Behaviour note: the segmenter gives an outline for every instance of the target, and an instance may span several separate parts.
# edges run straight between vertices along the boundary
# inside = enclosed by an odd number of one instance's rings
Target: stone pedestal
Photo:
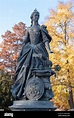
[[[12,110],[10,111],[53,111],[57,108],[54,107],[52,102],[48,101],[41,101],[27,100],[19,100],[17,101],[13,101],[13,105],[8,107]]]

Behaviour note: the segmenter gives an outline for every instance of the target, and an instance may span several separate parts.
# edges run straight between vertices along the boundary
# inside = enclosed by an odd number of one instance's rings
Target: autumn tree
[[[53,64],[52,68],[53,68],[57,65],[58,65],[62,68],[61,69],[60,71],[56,71],[56,78],[55,80],[52,76],[51,80],[53,88],[54,93],[54,97],[53,100],[55,104],[57,107],[61,106],[63,110],[64,109],[65,110],[70,108],[74,108],[73,102],[73,98],[72,98],[74,94],[73,92],[74,92],[74,61],[74,44],[73,46],[74,42],[74,13],[72,9],[73,8],[72,3],[67,3],[59,2],[56,10],[50,10],[50,15],[47,20],[45,24],[47,25],[47,28],[52,38],[52,40],[50,44],[51,45],[51,49],[54,53],[50,56],[49,57]]]
[[[12,104],[13,97],[12,96],[10,91],[11,87],[12,83],[13,85],[13,80],[12,80],[10,75],[2,70],[0,70],[0,109],[4,109],[9,110],[8,107],[8,106]]]
[[[24,39],[26,28],[25,24],[21,22],[20,21],[17,25],[16,23],[12,29],[13,29],[13,32],[7,30],[3,36],[2,34],[2,38],[4,39],[1,45],[0,46],[0,69],[1,69],[6,72],[10,73],[12,76],[14,74],[16,67],[18,54],[19,54],[22,44],[22,43]]]

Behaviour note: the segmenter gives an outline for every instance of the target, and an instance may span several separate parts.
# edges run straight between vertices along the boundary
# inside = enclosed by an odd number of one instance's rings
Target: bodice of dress
[[[29,36],[31,44],[34,44],[35,45],[41,42],[42,41],[41,37],[41,33],[40,28],[39,26],[34,26],[30,27],[28,31],[29,31]]]

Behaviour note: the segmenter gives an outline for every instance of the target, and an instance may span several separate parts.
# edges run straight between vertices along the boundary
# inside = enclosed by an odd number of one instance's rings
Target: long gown
[[[48,60],[48,56],[49,58],[47,51],[45,47],[45,43],[47,40],[50,44],[51,38],[48,33],[47,30],[46,30],[42,27],[38,25],[39,26],[34,27],[32,26],[27,28],[26,36],[25,37],[22,48],[17,61],[18,61],[18,62],[15,75],[14,74],[15,81],[11,89],[12,94],[15,99],[23,99],[23,98],[29,99],[27,98],[26,98],[25,91],[26,84],[28,80],[34,76],[35,76],[35,74],[41,78],[44,83],[45,90],[43,91],[45,91],[43,96],[42,96],[41,100],[49,100],[53,98],[54,94],[53,94],[51,85],[50,80],[50,76],[54,74],[54,73],[51,69],[52,64],[50,60]]]

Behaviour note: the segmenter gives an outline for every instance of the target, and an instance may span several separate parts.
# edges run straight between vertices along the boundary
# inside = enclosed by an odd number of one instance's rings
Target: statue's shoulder
[[[48,33],[47,26],[43,25],[39,26],[41,27],[41,30],[47,33]]]
[[[31,27],[27,27],[26,31],[27,30],[28,31]]]
[[[45,25],[41,25],[41,29],[42,28],[46,29],[48,27]]]
[[[49,42],[50,42],[52,38],[51,37],[48,32],[47,27],[48,26],[42,25],[41,26],[41,31],[43,32],[43,36],[45,34],[49,40]]]
[[[26,30],[26,32],[29,32],[31,28],[32,27],[27,27]]]

